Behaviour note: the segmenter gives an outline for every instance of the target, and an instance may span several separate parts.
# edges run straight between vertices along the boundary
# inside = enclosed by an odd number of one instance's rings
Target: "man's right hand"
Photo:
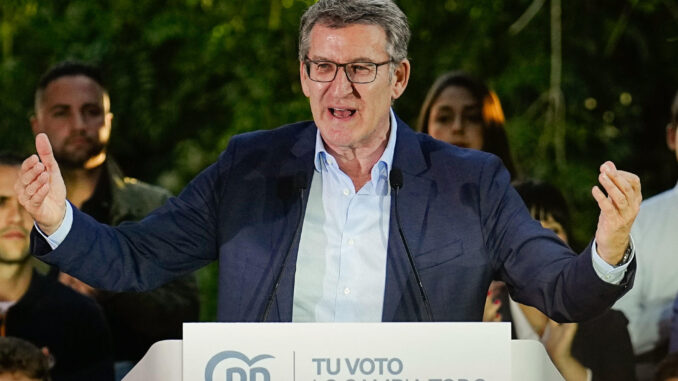
[[[36,147],[37,155],[32,155],[23,162],[18,180],[15,184],[15,190],[19,201],[34,219],[44,234],[49,235],[54,233],[62,223],[66,210],[66,188],[57,163],[54,157],[51,145],[47,137],[43,132],[36,136]]]

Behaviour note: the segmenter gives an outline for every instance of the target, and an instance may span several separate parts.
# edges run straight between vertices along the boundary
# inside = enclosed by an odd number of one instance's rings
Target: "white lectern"
[[[539,342],[527,340],[510,340],[510,325],[506,323],[218,323],[190,323],[184,325],[184,339],[156,342],[123,381],[223,381],[482,381],[540,381],[563,380]]]

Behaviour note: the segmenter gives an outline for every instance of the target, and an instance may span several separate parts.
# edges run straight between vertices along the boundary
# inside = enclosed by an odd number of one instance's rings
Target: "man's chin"
[[[12,257],[8,256],[0,255],[0,265],[22,265],[26,263],[31,257],[30,253],[28,253],[23,256],[19,257]]]
[[[85,167],[87,163],[95,157],[101,153],[92,154],[90,153],[82,153],[78,154],[64,154],[54,155],[61,168],[66,169],[81,169]]]

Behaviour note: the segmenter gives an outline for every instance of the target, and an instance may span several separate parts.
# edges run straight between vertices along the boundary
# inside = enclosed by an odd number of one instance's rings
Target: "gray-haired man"
[[[484,153],[457,148],[416,133],[394,115],[390,105],[405,92],[411,70],[406,51],[409,35],[406,16],[391,0],[321,0],[307,10],[301,21],[299,67],[303,92],[309,99],[314,120],[234,137],[218,161],[198,176],[177,198],[172,199],[140,223],[113,228],[98,224],[66,203],[62,179],[46,138],[38,135],[36,144],[42,163],[36,155],[26,160],[17,191],[47,239],[35,233],[35,254],[102,288],[149,288],[218,259],[220,263],[218,319],[222,321],[452,321],[481,319],[488,285],[493,278],[506,281],[516,301],[536,306],[558,322],[590,318],[610,306],[631,284],[635,266],[628,233],[641,199],[638,177],[616,169],[610,161],[601,166],[600,180],[608,196],[595,186],[593,195],[602,210],[594,243],[578,257],[553,234],[534,221],[509,183],[509,176],[498,158]],[[86,255],[79,247],[94,247],[99,255]]]

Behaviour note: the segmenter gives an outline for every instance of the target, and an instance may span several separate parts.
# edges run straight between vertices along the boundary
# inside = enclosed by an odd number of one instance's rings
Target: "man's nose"
[[[77,130],[83,130],[86,128],[87,124],[85,115],[81,113],[75,113],[72,124],[74,129]]]
[[[9,206],[8,217],[8,222],[15,224],[18,224],[22,222],[24,217],[23,208],[18,201],[11,202],[11,205]]]
[[[346,71],[346,66],[342,67],[338,67],[337,70],[338,70],[334,79],[331,83],[335,95],[342,96],[353,92],[353,83],[348,79],[348,75]]]

